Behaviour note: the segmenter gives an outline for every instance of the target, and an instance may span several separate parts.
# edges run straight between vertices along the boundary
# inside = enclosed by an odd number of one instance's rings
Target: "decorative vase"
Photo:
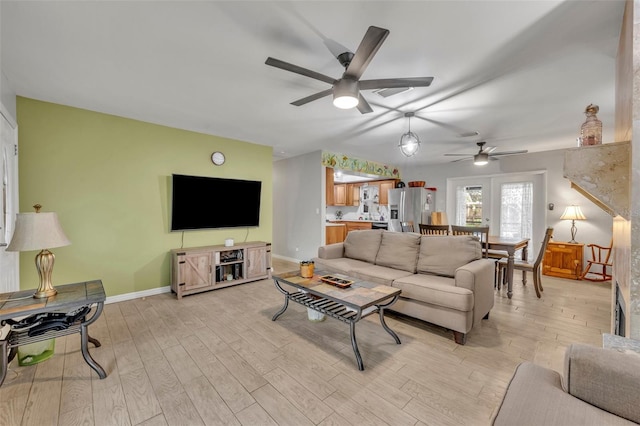
[[[301,277],[306,278],[312,278],[314,273],[314,262],[312,261],[301,261],[300,264],[300,273]]]
[[[598,105],[590,104],[585,108],[586,120],[582,125],[580,138],[578,138],[579,146],[583,146],[598,145],[602,143],[602,123],[596,116],[599,110]]]

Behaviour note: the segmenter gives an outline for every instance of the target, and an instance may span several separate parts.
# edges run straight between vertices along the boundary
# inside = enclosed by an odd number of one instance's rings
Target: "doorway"
[[[451,178],[447,180],[447,216],[451,218],[451,224],[467,226],[490,226],[490,235],[496,235],[509,238],[530,238],[528,254],[530,259],[537,255],[537,250],[541,243],[546,223],[545,217],[546,193],[546,172],[542,171],[524,173],[477,177]]]

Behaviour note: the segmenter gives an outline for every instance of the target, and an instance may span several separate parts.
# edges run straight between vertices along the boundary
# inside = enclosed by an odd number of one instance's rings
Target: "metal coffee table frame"
[[[350,337],[359,370],[364,371],[364,365],[358,348],[355,331],[355,324],[361,319],[378,312],[382,327],[392,336],[397,344],[402,344],[396,333],[387,326],[384,317],[384,310],[396,302],[401,292],[398,288],[392,293],[385,295],[362,306],[350,303],[342,299],[325,294],[303,286],[299,286],[283,277],[288,274],[280,274],[284,276],[273,276],[275,287],[285,296],[284,305],[272,318],[273,322],[286,311],[290,300],[297,303],[322,313],[330,317],[349,324],[350,328]],[[290,292],[284,289],[279,280],[300,290],[295,292]],[[390,299],[387,303],[380,303]],[[348,291],[348,288],[341,291]]]
[[[8,369],[8,365],[16,355],[19,346],[77,333],[81,335],[81,350],[84,360],[98,375],[100,379],[104,379],[107,375],[104,369],[91,356],[88,349],[89,341],[96,347],[100,347],[102,343],[88,335],[88,326],[96,321],[102,312],[105,299],[104,289],[100,280],[86,282],[56,286],[58,294],[44,299],[35,299],[31,297],[33,290],[26,290],[0,294],[0,321],[4,326],[4,320],[47,312],[67,312],[82,306],[94,305],[90,313],[81,321],[71,325],[67,328],[62,330],[52,330],[36,336],[29,336],[27,331],[10,331],[4,339],[0,340],[0,386],[4,383]]]

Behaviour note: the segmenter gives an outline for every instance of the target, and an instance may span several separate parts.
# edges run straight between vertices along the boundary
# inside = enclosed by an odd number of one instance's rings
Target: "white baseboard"
[[[282,260],[290,261],[291,262],[298,263],[301,261],[298,259],[292,258],[280,255],[278,255],[272,254],[272,257],[275,258]]]
[[[113,296],[106,298],[105,304],[120,302],[145,297],[171,292],[171,286],[165,286],[156,288],[142,291],[141,291]]]

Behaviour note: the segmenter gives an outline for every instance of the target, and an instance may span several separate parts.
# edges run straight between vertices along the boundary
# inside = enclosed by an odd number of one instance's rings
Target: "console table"
[[[88,349],[88,342],[93,343],[95,347],[102,346],[98,340],[89,336],[87,327],[98,319],[103,309],[104,302],[106,298],[101,280],[85,282],[56,286],[57,294],[46,298],[39,299],[33,298],[34,289],[5,293],[0,293],[0,325],[4,326],[6,320],[42,313],[69,312],[84,306],[95,305],[95,307],[84,319],[70,325],[66,329],[45,331],[42,335],[28,336],[28,330],[20,331],[10,331],[4,339],[0,340],[0,387],[4,381],[8,369],[8,365],[15,356],[19,346],[77,333],[81,334],[81,350],[84,358],[88,365],[103,379],[107,376],[104,370],[91,356]]]

